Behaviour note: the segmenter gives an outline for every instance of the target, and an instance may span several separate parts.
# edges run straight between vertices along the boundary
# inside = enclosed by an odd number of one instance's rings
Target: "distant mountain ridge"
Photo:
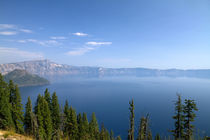
[[[37,60],[35,61],[28,61],[15,63],[1,64],[0,65],[0,71],[2,74],[6,74],[11,71],[15,69],[20,69],[28,71],[29,73],[36,74],[43,77],[50,78],[48,77],[63,76],[78,76],[93,77],[114,76],[128,76],[147,77],[161,76],[174,77],[185,77],[206,78],[210,78],[210,69],[199,69],[191,70],[171,69],[161,70],[157,69],[139,68],[110,68],[96,67],[76,66],[72,66],[63,64],[59,64],[52,62],[49,60]]]

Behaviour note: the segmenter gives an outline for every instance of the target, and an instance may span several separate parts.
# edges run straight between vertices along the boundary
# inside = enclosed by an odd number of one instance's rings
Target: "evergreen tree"
[[[174,139],[180,139],[184,137],[184,126],[183,122],[184,120],[183,107],[181,97],[178,93],[177,96],[178,98],[175,104],[175,116],[174,114],[173,118],[175,121],[175,129],[170,131],[172,132],[174,137],[176,138]]]
[[[133,99],[129,102],[130,108],[129,106],[130,114],[130,128],[128,132],[128,140],[134,140],[134,116],[135,118],[134,111],[134,103]]]
[[[148,140],[152,139],[152,135],[151,131],[149,127],[149,115],[145,116],[147,117],[141,117],[140,122],[138,136],[137,140]]]
[[[83,122],[81,113],[79,113],[77,117],[78,129],[78,139],[82,139],[83,134],[84,136],[83,127]]]
[[[111,129],[110,134],[110,140],[114,140],[114,133]]]
[[[52,118],[53,134],[54,139],[59,139],[59,131],[61,122],[60,117],[60,110],[57,96],[55,92],[54,92],[52,96],[52,100],[51,107],[52,110],[51,111]]]
[[[83,113],[82,118],[82,139],[84,140],[88,140],[90,136],[89,135],[89,124],[86,113]]]
[[[43,110],[42,112],[43,106],[43,97],[41,97],[40,93],[37,98],[37,104],[35,110],[37,116],[38,130],[37,139],[41,140],[45,138],[46,136],[45,137],[46,133],[45,135],[45,130],[43,122],[43,118],[44,119],[42,114]]]
[[[10,99],[10,94],[8,86],[6,82],[5,83],[3,77],[0,73],[0,129],[12,129],[14,126],[12,118],[11,110]]]
[[[38,105],[42,97],[41,94],[38,94],[37,98],[34,109],[34,113],[37,114],[38,112]]]
[[[30,97],[28,97],[28,100],[25,107],[25,112],[24,121],[25,133],[29,135],[33,135],[33,123],[32,112],[33,114],[32,109],[32,105]]]
[[[155,140],[161,140],[161,138],[159,134],[158,133],[155,137]]]
[[[90,123],[89,126],[89,131],[91,140],[98,140],[99,138],[99,128],[97,120],[94,111],[92,114],[92,118]]]
[[[65,102],[64,111],[64,118],[63,122],[64,120],[63,126],[64,124],[63,128],[64,130],[63,129],[64,133],[65,138],[66,137],[70,134],[68,133],[70,130],[70,112],[69,107],[67,99]]]
[[[18,86],[16,85],[15,84],[14,94],[12,98],[11,105],[12,103],[12,118],[15,126],[16,132],[21,133],[25,132],[24,131],[23,126],[24,116],[23,116],[24,114],[22,105],[21,100],[21,98]]]
[[[191,140],[192,138],[194,125],[191,124],[191,122],[193,122],[195,117],[196,117],[195,111],[198,111],[196,104],[194,101],[194,100],[185,99],[184,113],[185,117],[184,123],[185,135],[185,139],[187,140]]]
[[[43,123],[45,130],[45,134],[46,134],[44,139],[47,140],[51,140],[52,136],[52,123],[51,119],[50,110],[48,106],[48,102],[47,101],[43,99],[43,113],[42,111],[43,119]]]
[[[78,135],[78,130],[77,117],[76,112],[71,106],[70,109],[70,125],[69,123],[70,127],[69,134],[70,139],[75,140],[77,139]]]
[[[119,136],[117,136],[116,140],[121,140],[121,137]]]
[[[49,109],[51,110],[51,99],[52,101],[50,93],[48,90],[48,89],[47,87],[44,93],[44,99],[47,101]]]

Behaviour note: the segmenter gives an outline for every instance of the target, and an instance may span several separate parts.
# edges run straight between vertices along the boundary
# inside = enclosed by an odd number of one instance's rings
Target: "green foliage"
[[[174,121],[175,119],[175,123],[174,126],[175,124],[175,129],[170,131],[172,132],[174,137],[176,138],[174,139],[180,139],[184,137],[184,127],[183,120],[184,122],[184,117],[183,110],[184,112],[183,107],[184,107],[182,103],[181,96],[182,95],[177,94],[178,99],[177,100],[175,104],[175,115],[173,117]]]
[[[159,134],[158,133],[155,137],[155,140],[161,140],[161,138]]]
[[[130,114],[130,129],[128,131],[128,140],[134,140],[134,116],[135,118],[134,109],[134,103],[133,99],[129,102],[130,108],[129,106]]]
[[[47,87],[44,93],[44,98],[47,102],[48,103],[48,107],[50,108],[51,111],[51,100],[52,100],[50,95],[50,91],[49,93],[48,89]]]
[[[12,129],[14,127],[14,123],[13,123],[11,111],[10,96],[9,88],[6,82],[4,82],[3,77],[0,73],[0,129],[7,129],[5,130]]]
[[[49,81],[43,78],[38,76],[38,75],[31,74],[24,70],[14,69],[16,70],[14,70],[11,72],[10,72],[4,76],[5,81],[8,82],[11,80],[16,84],[18,84],[20,86],[28,86],[43,85],[49,84]]]
[[[56,93],[55,91],[52,96],[51,109],[51,113],[53,132],[53,137],[56,139],[60,138],[59,137],[59,132],[61,121],[60,110],[58,100]]]
[[[117,136],[116,140],[121,140],[121,137],[119,136]]]
[[[90,139],[93,140],[98,140],[99,138],[99,128],[97,120],[94,111],[92,114],[92,118],[90,123],[89,126]]]
[[[196,118],[196,114],[193,112],[198,111],[196,104],[194,101],[194,100],[185,99],[184,114],[185,118],[184,123],[185,135],[185,139],[189,140],[193,139],[192,138],[193,133],[194,125],[191,124],[192,121],[193,123],[195,116]]]
[[[24,119],[25,133],[29,135],[33,135],[33,120],[32,113],[33,115],[32,109],[32,105],[30,97],[28,97],[28,100],[25,107],[25,114]]]
[[[152,133],[149,127],[149,115],[145,116],[147,117],[142,116],[144,117],[141,117],[140,122],[138,136],[137,140],[143,140],[147,139],[148,140],[152,139]]]
[[[23,126],[24,117],[23,114],[24,114],[22,105],[21,100],[21,98],[18,86],[16,84],[15,88],[11,102],[12,106],[12,116],[16,131],[16,132],[21,133],[25,132],[24,131]]]

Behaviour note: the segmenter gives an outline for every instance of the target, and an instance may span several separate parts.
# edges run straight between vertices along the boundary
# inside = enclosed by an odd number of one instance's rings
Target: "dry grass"
[[[0,140],[8,140],[6,139],[11,140],[33,140],[33,138],[26,136],[18,134],[12,131],[6,131],[0,130]]]

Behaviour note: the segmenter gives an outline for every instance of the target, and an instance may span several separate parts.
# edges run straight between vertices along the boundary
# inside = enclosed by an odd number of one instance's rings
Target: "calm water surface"
[[[129,100],[134,99],[135,107],[135,121],[136,125],[135,129],[137,132],[140,117],[149,113],[150,115],[150,125],[154,136],[157,132],[162,135],[169,135],[168,130],[172,129],[174,123],[172,119],[172,116],[174,112],[174,103],[176,100],[176,93],[181,93],[182,97],[196,100],[199,110],[197,113],[197,117],[195,122],[196,128],[200,129],[196,131],[201,135],[210,135],[210,80],[203,79],[181,78],[167,78],[163,77],[159,78],[156,77],[150,78],[120,77],[122,78],[109,78],[87,79],[76,79],[66,80],[63,82],[52,83],[52,85],[32,87],[25,87],[21,88],[20,87],[23,105],[27,102],[27,97],[30,96],[34,104],[39,93],[43,94],[45,89],[48,88],[52,94],[52,92],[56,91],[60,104],[64,105],[66,98],[72,106],[76,109],[77,113],[82,112],[87,112],[89,119],[92,112],[95,112],[98,120],[99,124],[104,123],[105,127],[114,131],[115,135],[121,135],[122,139],[126,139],[129,125]]]

